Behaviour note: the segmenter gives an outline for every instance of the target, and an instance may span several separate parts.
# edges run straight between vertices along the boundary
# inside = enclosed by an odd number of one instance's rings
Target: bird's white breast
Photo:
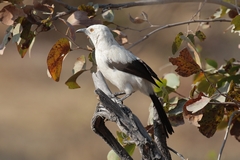
[[[98,69],[102,72],[103,76],[119,89],[120,91],[124,91],[126,94],[130,94],[138,90],[148,95],[151,91],[152,93],[152,88],[151,84],[147,81],[139,77],[118,70],[114,68],[109,68],[108,63],[112,61],[116,62],[125,63],[129,63],[137,58],[128,51],[121,47],[115,46],[114,45],[106,50],[96,49],[95,54],[96,58],[96,62],[98,66]]]

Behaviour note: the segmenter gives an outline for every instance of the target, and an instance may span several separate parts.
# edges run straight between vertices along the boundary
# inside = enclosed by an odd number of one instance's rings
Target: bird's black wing
[[[118,62],[114,62],[112,61],[108,63],[109,67],[112,68],[116,68],[118,70],[140,77],[147,80],[153,84],[157,86],[158,86],[153,78],[153,77],[160,81],[155,72],[144,62],[141,60],[137,59],[131,62],[131,63],[129,62],[125,64],[125,63]]]

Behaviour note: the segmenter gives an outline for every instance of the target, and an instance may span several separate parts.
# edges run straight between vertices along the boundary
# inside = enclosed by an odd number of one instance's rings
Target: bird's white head
[[[86,34],[90,38],[92,42],[95,47],[100,43],[103,43],[107,41],[108,43],[115,42],[115,41],[111,32],[108,27],[104,26],[106,25],[99,24],[95,24],[97,25],[92,25],[87,28],[84,28],[76,30],[76,33],[82,32]]]

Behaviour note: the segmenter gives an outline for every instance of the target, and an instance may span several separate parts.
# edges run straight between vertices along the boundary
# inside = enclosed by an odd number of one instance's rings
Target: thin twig
[[[240,14],[239,8],[237,7],[238,5],[238,0],[235,0],[235,4],[238,15]]]
[[[211,19],[207,20],[192,20],[180,22],[169,24],[162,26],[152,31],[146,35],[141,39],[134,43],[129,47],[127,48],[130,49],[138,44],[142,42],[152,35],[153,34],[159,31],[164,29],[178,26],[192,23],[210,22],[231,22],[231,20],[229,19]]]
[[[240,113],[240,110],[236,110],[238,111],[235,111],[231,114],[228,124],[225,134],[223,143],[219,153],[218,158],[217,160],[220,160],[221,158],[221,157],[225,144],[226,143],[230,128],[230,126],[232,122],[232,120],[235,114]]]
[[[179,153],[173,149],[169,147],[167,148],[178,156],[183,160],[186,160],[183,155]]]
[[[209,104],[223,105],[236,105],[236,103],[234,102],[209,102]]]

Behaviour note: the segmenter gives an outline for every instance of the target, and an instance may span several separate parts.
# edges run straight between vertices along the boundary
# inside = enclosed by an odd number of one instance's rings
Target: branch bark
[[[117,98],[112,96],[112,94],[108,88],[102,74],[98,71],[97,73],[93,73],[92,75],[96,90],[96,92],[99,96],[100,102],[97,107],[96,111],[94,114],[92,121],[92,127],[93,131],[102,137],[114,151],[118,154],[121,159],[131,160],[132,158],[128,155],[124,149],[116,140],[112,134],[105,125],[105,120],[109,120],[116,123],[121,131],[130,137],[133,142],[137,145],[142,156],[142,160],[172,160],[166,144],[166,136],[161,128],[162,128],[162,124],[160,123],[153,128],[158,132],[155,136],[161,135],[165,138],[159,138],[158,136],[159,142],[158,140],[156,144],[153,140],[149,135],[144,127],[141,123],[139,119],[133,114],[129,108],[120,103]],[[158,148],[159,144],[163,144],[164,149]],[[156,110],[154,115],[157,115]],[[157,118],[156,118],[159,122],[158,116]]]

